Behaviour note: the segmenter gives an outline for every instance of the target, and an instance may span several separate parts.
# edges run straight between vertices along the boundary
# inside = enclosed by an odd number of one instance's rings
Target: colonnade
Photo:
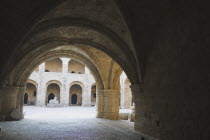
[[[111,119],[115,120],[119,119],[119,102],[120,90],[104,89],[106,90],[97,90],[96,95],[97,93],[96,104],[96,117],[100,118]],[[2,114],[7,114],[10,110],[15,108],[20,110],[21,112],[23,111],[22,106],[23,108],[23,96],[25,88],[26,87],[17,87],[9,86],[0,89],[0,106],[0,110]],[[140,112],[141,108],[140,103],[140,99],[143,93],[143,86],[137,85],[131,85],[132,94],[134,99],[136,110],[135,114],[136,114],[135,130],[136,129],[138,129],[142,115],[142,112]],[[37,104],[45,104],[44,100],[41,99]],[[65,96],[62,95],[61,102],[66,103],[63,99]],[[38,96],[39,99],[42,96]],[[63,89],[67,90],[64,88],[63,88]]]
[[[85,74],[76,74],[68,73],[68,64],[71,59],[65,58],[60,58],[62,61],[62,72],[45,72],[45,63],[39,64],[39,71],[34,71],[29,78],[31,81],[35,81],[37,84],[36,88],[37,88],[36,106],[46,106],[46,98],[47,86],[52,83],[58,84],[60,88],[60,104],[64,106],[69,106],[69,94],[70,96],[69,90],[72,85],[77,84],[81,86],[82,90],[82,106],[91,106],[91,88],[95,81],[89,70],[85,66]],[[111,119],[115,120],[119,119],[119,110],[120,102],[119,102],[121,90],[111,89],[96,89],[96,117],[100,118]],[[0,108],[2,113],[6,113],[13,108],[18,108],[22,113],[23,109],[23,96],[25,92],[25,87],[15,87],[10,86],[1,88],[0,101]],[[136,105],[139,107],[140,91],[142,88],[142,86],[136,85],[132,85],[131,90],[133,94],[133,98]],[[142,113],[138,112],[138,107],[136,109],[136,113],[140,118]],[[138,123],[135,124],[138,130]],[[139,121],[137,117],[137,122]]]
[[[39,106],[44,106],[46,105],[46,101],[47,95],[46,96],[48,84],[49,85],[53,83],[54,83],[58,85],[60,89],[60,104],[63,106],[67,106],[69,105],[69,101],[70,87],[76,84],[82,87],[82,106],[91,106],[91,87],[95,82],[95,81],[92,75],[90,75],[90,71],[85,67],[85,74],[68,73],[68,64],[71,59],[67,58],[60,58],[62,61],[62,73],[58,72],[45,72],[45,63],[42,63],[39,67],[39,71],[34,71],[29,78],[30,80],[28,81],[33,81],[37,83],[37,92],[36,105]]]

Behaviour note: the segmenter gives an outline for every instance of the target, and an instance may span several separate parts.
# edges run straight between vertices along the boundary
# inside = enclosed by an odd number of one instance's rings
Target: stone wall
[[[209,96],[209,87],[207,75],[209,72],[209,66],[207,66],[207,50],[203,49],[197,49],[206,46],[200,42],[196,42],[194,39],[203,37],[192,31],[198,26],[191,21],[180,17],[174,21],[169,20],[156,36],[156,42],[154,43],[154,47],[149,56],[146,71],[144,87],[144,92],[141,92],[139,96],[139,108],[140,114],[138,117],[138,123],[136,123],[135,129],[145,134],[161,140],[205,140],[209,139],[209,133],[207,130],[210,120],[208,116]],[[199,57],[202,56],[202,59]]]

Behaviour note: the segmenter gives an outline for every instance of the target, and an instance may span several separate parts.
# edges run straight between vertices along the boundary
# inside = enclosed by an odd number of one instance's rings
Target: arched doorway
[[[24,104],[27,104],[28,102],[28,94],[26,92],[24,95]]]
[[[73,94],[71,98],[71,103],[73,104],[77,104],[77,95],[75,94]]]
[[[48,104],[50,100],[54,99],[55,95],[52,93],[51,92],[48,96]]]
[[[81,105],[82,105],[82,87],[78,84],[73,84],[70,88],[69,93],[70,91],[69,95],[70,94],[69,98],[70,96],[69,102],[70,100],[70,106],[72,104],[76,105],[74,104]]]
[[[50,81],[46,84],[49,86],[47,86],[46,101],[45,100],[46,106],[48,104],[50,100],[54,99],[56,96],[58,101],[60,104],[60,87],[61,85],[59,81]]]
[[[29,80],[28,81],[26,85],[26,92],[28,95],[28,100],[27,104],[31,105],[35,105],[36,103],[36,98],[37,100],[36,94],[37,96],[36,92],[37,94],[37,83],[35,81]]]

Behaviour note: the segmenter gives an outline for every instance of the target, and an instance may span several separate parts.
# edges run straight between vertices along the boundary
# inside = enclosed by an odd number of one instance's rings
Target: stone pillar
[[[138,130],[139,132],[141,123],[141,118],[139,117],[143,116],[141,114],[141,110],[140,106],[141,108],[140,102],[141,94],[143,94],[144,90],[143,88],[145,87],[142,85],[132,85],[130,86],[132,93],[133,98],[135,105],[135,119],[134,128],[137,132]]]
[[[7,87],[2,87],[4,88],[0,89],[0,93],[2,97],[1,112],[2,113],[6,115],[13,109],[16,109],[17,107],[17,96],[19,89],[19,87],[9,86],[5,86]]]
[[[60,58],[62,61],[62,73],[68,73],[68,64],[71,59],[67,58]]]
[[[39,73],[41,73],[45,72],[45,63],[41,63],[43,64],[39,65]]]
[[[68,106],[69,102],[68,104],[69,99],[68,86],[66,82],[66,78],[65,74],[69,73],[68,72],[68,67],[69,61],[72,59],[66,58],[60,58],[62,61],[62,69],[63,77],[62,82],[63,80],[62,85],[62,86],[60,90],[60,104],[64,106]]]
[[[87,107],[91,106],[91,85],[88,83],[84,85],[84,89],[83,90],[85,91],[82,91],[82,105],[83,107]]]
[[[45,63],[42,63],[39,67],[39,77],[40,77],[38,82],[37,93],[36,105],[39,106],[45,106],[46,104],[45,105],[46,95],[46,84],[43,80],[42,78],[45,71]]]
[[[60,93],[60,104],[63,106],[69,106],[69,87],[67,81],[66,83],[66,79],[64,75],[63,80],[62,87]]]
[[[96,93],[97,94],[96,97],[96,114],[97,112],[96,117],[99,118],[103,118],[104,105],[103,98],[103,90],[97,90]]]
[[[46,87],[46,83],[44,83],[41,79],[40,77],[40,82],[38,84],[37,92],[37,96],[36,105],[39,106],[45,106],[46,105],[46,101],[45,103],[46,99],[46,89],[47,91]]]
[[[85,66],[85,74],[90,74],[90,73],[89,69]]]
[[[19,90],[17,96],[17,109],[19,109],[19,111],[23,113],[23,109],[24,99],[24,95],[26,88],[27,87],[19,87]]]
[[[107,119],[118,120],[119,118],[119,98],[120,90],[105,89],[103,92],[104,98],[104,113],[103,118]]]

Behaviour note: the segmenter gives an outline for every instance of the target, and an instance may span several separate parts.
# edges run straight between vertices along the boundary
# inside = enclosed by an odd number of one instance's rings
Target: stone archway
[[[59,17],[54,19],[48,19],[41,21],[37,24],[20,44],[19,50],[14,53],[15,58],[15,67],[10,73],[12,78],[9,79],[9,83],[12,85],[23,86],[28,77],[33,69],[39,64],[45,61],[51,57],[56,57],[55,54],[58,56],[68,56],[73,54],[75,58],[76,57],[80,56],[86,59],[82,62],[86,64],[89,63],[89,68],[93,67],[93,73],[96,80],[98,91],[96,97],[99,98],[96,102],[106,102],[113,105],[114,109],[106,104],[102,104],[97,107],[99,113],[98,117],[101,117],[109,119],[118,119],[119,110],[118,105],[115,100],[111,100],[119,96],[119,76],[123,69],[128,76],[132,84],[138,84],[141,78],[136,61],[135,55],[133,55],[132,50],[127,46],[132,42],[121,39],[125,37],[125,36],[118,32],[114,32],[109,28],[106,25],[100,24],[104,22],[98,22],[84,17],[80,19],[72,18]],[[110,115],[109,112],[112,110],[116,111]],[[21,73],[16,74],[15,71],[20,71]],[[21,96],[22,92],[18,92],[19,96]],[[23,54],[18,54],[18,52],[23,52]],[[109,73],[105,75],[104,71]],[[101,62],[97,62],[98,59]],[[102,66],[101,63],[105,63]],[[128,31],[126,34],[129,35]],[[31,66],[28,64],[33,64]],[[77,53],[78,55],[74,55]]]
[[[72,104],[83,105],[83,100],[84,94],[83,96],[84,92],[84,85],[80,82],[74,82],[70,84],[70,88],[69,93],[70,94],[69,97],[69,102],[70,106]],[[74,101],[73,103],[71,102]],[[76,103],[75,101],[76,99]]]
[[[37,95],[37,88],[38,84],[34,81],[32,80],[28,80],[26,86],[26,93],[28,93],[28,103],[26,104],[32,105],[36,105]]]
[[[60,91],[61,93],[60,87],[62,86],[59,85],[61,83],[57,81],[56,82],[54,81],[50,81],[50,84],[48,81],[46,88],[47,86],[46,95],[46,101],[45,99],[46,106],[48,102],[49,104],[49,100],[54,99],[54,97],[57,97],[59,104],[60,102]],[[60,83],[58,84],[56,83]]]

